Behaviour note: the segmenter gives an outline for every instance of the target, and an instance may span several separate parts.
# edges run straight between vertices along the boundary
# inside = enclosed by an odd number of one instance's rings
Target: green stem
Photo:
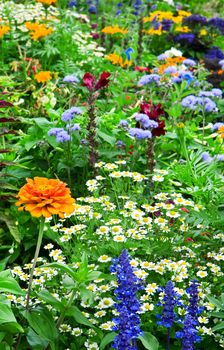
[[[61,314],[57,321],[57,325],[56,323],[57,328],[59,328],[63,321],[65,316],[66,311],[67,311],[72,304],[76,291],[75,288],[72,292],[72,293],[68,301],[68,302],[65,307],[63,312]]]
[[[41,245],[43,236],[44,226],[45,222],[45,218],[43,217],[41,217],[40,225],[39,230],[38,238],[36,248],[35,254],[34,256],[33,263],[29,278],[29,282],[28,286],[26,302],[26,309],[29,310],[30,294],[31,294],[33,277],[35,268]]]

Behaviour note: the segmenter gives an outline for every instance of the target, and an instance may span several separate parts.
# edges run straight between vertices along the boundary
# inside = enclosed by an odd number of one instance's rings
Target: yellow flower
[[[199,32],[201,36],[207,35],[207,30],[205,29],[201,29],[200,32]]]
[[[37,40],[48,35],[52,33],[53,29],[51,28],[47,28],[45,24],[34,23],[30,22],[25,22],[25,24],[26,28],[30,31],[30,35],[33,40]]]
[[[52,79],[51,72],[49,71],[42,71],[34,75],[34,79],[39,83],[44,83]]]
[[[57,0],[36,0],[36,2],[42,3],[48,5],[53,5],[51,4],[56,3]]]
[[[161,34],[165,32],[162,30],[162,26],[161,26],[157,29],[151,28],[148,30],[144,30],[142,31],[146,34],[153,35],[163,35]]]
[[[120,65],[122,67],[126,67],[124,66],[128,67],[132,65],[132,61],[128,61],[127,58],[124,62],[122,57],[115,53],[112,53],[104,57],[108,60],[113,64],[116,65]]]
[[[10,27],[8,26],[0,26],[0,37],[1,39],[4,35],[5,34],[10,30]]]
[[[175,29],[176,32],[180,32],[185,33],[192,31],[186,26],[177,26]]]
[[[102,29],[103,34],[104,33],[107,34],[116,34],[118,33],[123,34],[127,34],[128,32],[128,30],[123,28],[121,28],[117,26],[108,26]]]
[[[71,197],[70,192],[65,183],[57,179],[49,179],[42,177],[34,177],[34,179],[27,179],[27,183],[21,188],[18,194],[19,201],[15,204],[19,207],[18,210],[20,211],[25,210],[30,212],[33,217],[50,217],[54,214],[58,214],[62,218],[64,218],[64,214],[70,214],[74,211],[75,207],[75,200]]]

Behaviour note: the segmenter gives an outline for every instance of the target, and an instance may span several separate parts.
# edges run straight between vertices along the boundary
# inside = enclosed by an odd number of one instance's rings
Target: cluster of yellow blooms
[[[39,83],[44,83],[52,79],[52,76],[50,71],[40,71],[40,72],[34,75],[34,79]]]
[[[123,28],[121,28],[118,26],[108,26],[102,29],[102,31],[103,33],[108,34],[127,34],[128,32],[128,30]]]
[[[35,1],[43,4],[50,5],[51,5],[55,3],[56,3],[57,0],[37,0]]]
[[[45,24],[40,24],[35,22],[35,23],[30,22],[26,22],[25,24],[26,28],[30,31],[30,36],[31,36],[33,40],[37,40],[46,36],[52,33],[53,29],[51,28],[47,28]]]
[[[131,66],[132,65],[132,61],[125,60],[124,61],[122,57],[115,53],[111,53],[111,54],[105,56],[105,58],[111,62],[112,64],[116,65],[120,65],[122,68]]]
[[[10,30],[10,27],[6,26],[0,26],[0,37],[1,39],[4,35],[5,34]]]

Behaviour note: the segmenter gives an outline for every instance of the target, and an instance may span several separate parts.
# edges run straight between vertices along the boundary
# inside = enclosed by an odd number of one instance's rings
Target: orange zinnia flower
[[[10,27],[6,26],[0,26],[0,38],[4,36],[4,34],[6,34],[10,29]]]
[[[50,5],[54,3],[56,3],[57,0],[36,0],[37,2],[45,4]]]
[[[46,28],[48,27],[44,24],[40,24],[36,22],[25,22],[25,25],[28,30],[30,30],[30,36],[31,36],[33,40],[37,40],[46,36],[52,33],[53,29],[51,28]]]
[[[34,75],[34,79],[39,83],[44,83],[52,79],[51,72],[49,71],[42,71]]]
[[[116,25],[114,26],[108,26],[102,29],[101,31],[106,34],[118,34],[116,33],[123,34],[127,34],[128,32],[128,30],[123,28],[121,28]]]
[[[49,179],[42,177],[34,177],[34,179],[27,179],[27,183],[21,188],[18,194],[19,201],[15,204],[20,207],[17,209],[20,211],[25,210],[30,212],[33,217],[50,217],[54,214],[56,214],[63,218],[65,214],[69,215],[74,211],[75,207],[75,200],[71,196],[70,189],[66,188],[66,184],[58,179]]]

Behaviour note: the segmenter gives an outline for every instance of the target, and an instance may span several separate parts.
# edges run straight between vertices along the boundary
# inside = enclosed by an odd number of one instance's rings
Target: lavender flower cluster
[[[204,109],[205,112],[210,112],[217,111],[217,108],[216,103],[209,97],[220,98],[222,97],[222,91],[219,89],[215,88],[210,91],[201,91],[198,96],[193,95],[189,95],[183,99],[181,103],[183,107],[188,108],[192,110],[200,110]]]
[[[123,250],[119,257],[113,260],[110,270],[112,273],[116,273],[118,286],[114,293],[118,302],[115,307],[120,315],[112,320],[116,324],[112,329],[118,331],[118,335],[116,336],[112,347],[119,350],[137,350],[136,344],[136,340],[140,334],[142,336],[142,332],[140,328],[140,318],[138,312],[140,309],[140,304],[136,296],[136,294],[139,290],[144,288],[142,287],[141,280],[133,274],[133,269],[131,265],[129,260],[129,256],[126,250]]]
[[[71,123],[75,116],[80,115],[82,114],[82,110],[78,107],[71,107],[71,108],[67,110],[62,114],[61,119],[62,121],[66,123],[66,128],[53,128],[48,131],[48,135],[51,136],[55,136],[58,143],[62,143],[67,142],[71,140],[71,133],[75,131],[80,130],[80,125],[78,124],[73,124]]]

